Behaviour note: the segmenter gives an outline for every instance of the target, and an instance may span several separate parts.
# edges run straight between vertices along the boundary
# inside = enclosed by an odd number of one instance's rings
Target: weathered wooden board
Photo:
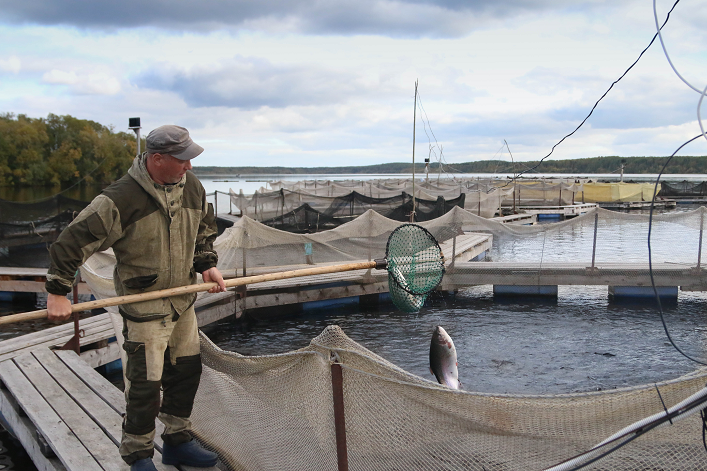
[[[55,354],[64,365],[76,375],[76,379],[81,382],[85,386],[84,393],[89,390],[107,406],[114,411],[120,420],[123,420],[121,415],[125,410],[125,395],[107,380],[99,374],[78,357],[71,351],[56,351]],[[164,425],[157,419],[155,442],[156,448],[154,461],[158,470],[163,471],[172,471],[176,469],[172,466],[162,465],[161,458],[162,440],[160,436],[164,430]],[[209,471],[218,471],[217,468],[200,468]],[[181,466],[182,469],[188,469],[187,467]],[[108,409],[103,409],[106,414]],[[113,433],[119,433],[119,429],[117,431]]]
[[[55,347],[60,347],[70,340],[74,334],[74,330],[73,323],[69,323],[56,327],[14,338],[0,342],[0,361],[40,348]],[[115,336],[114,328],[107,314],[84,319],[88,322],[80,323],[80,327],[84,330],[85,336],[80,338],[80,344],[85,345],[107,339]],[[99,317],[100,319],[92,320]]]
[[[117,469],[124,463],[116,451],[116,445],[106,436],[104,432],[67,393],[44,368],[32,354],[24,354],[14,358],[14,362],[54,411],[58,414],[60,418],[69,428],[73,434],[78,439],[92,459],[100,465],[104,470]],[[55,368],[54,374],[60,375],[62,373]],[[58,457],[62,458],[61,454],[56,450]],[[43,428],[37,427],[43,432]]]
[[[555,262],[541,263],[479,262],[458,262],[451,271],[447,272],[442,283],[443,289],[476,285],[593,285],[616,286],[651,286],[648,263],[597,263],[591,268],[591,263],[581,262],[559,263]],[[707,290],[707,270],[673,263],[653,264],[653,274],[657,286],[679,286],[684,290]]]
[[[30,381],[26,378],[18,366],[11,360],[0,363],[0,377],[21,408],[44,438],[66,469],[71,470],[99,471],[102,469],[64,421],[45,400]]]
[[[94,393],[86,384],[77,380],[76,375],[52,352],[46,349],[34,351],[33,356],[38,360],[47,372],[65,392],[83,411],[89,417],[95,422],[112,441],[115,446],[119,446],[121,435],[122,420],[119,414],[99,396]]]
[[[35,466],[40,471],[67,471],[61,462],[56,456],[49,458],[45,457],[42,453],[37,439],[34,425],[26,415],[20,412],[21,410],[20,406],[7,389],[0,388],[0,411],[11,429],[14,436],[19,440],[26,451],[31,456]]]

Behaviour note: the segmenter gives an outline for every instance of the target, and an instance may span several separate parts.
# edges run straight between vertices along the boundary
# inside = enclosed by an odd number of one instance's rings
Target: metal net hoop
[[[415,224],[404,224],[395,229],[389,237],[386,248],[386,255],[390,295],[395,305],[404,312],[417,312],[422,306],[428,294],[438,286],[444,274],[444,258],[440,247],[433,235],[427,229]]]

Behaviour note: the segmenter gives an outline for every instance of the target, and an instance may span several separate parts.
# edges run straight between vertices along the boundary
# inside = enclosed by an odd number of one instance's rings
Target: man
[[[114,284],[118,296],[194,284],[197,271],[202,273],[204,281],[218,283],[209,292],[225,291],[224,279],[216,267],[217,257],[212,245],[217,233],[213,208],[206,200],[204,187],[191,172],[191,159],[202,153],[204,149],[193,142],[185,128],[167,124],[154,130],[146,138],[147,152],[136,157],[127,174],[107,188],[89,204],[62,233],[50,249],[51,264],[46,281],[48,316],[50,320],[67,320],[71,314],[71,305],[66,295],[71,291],[77,269],[94,253],[112,247],[116,258]],[[157,470],[152,462],[156,416],[165,424],[162,462],[166,464],[208,467],[216,465],[217,455],[201,447],[189,434],[191,423],[189,419],[201,372],[198,331],[193,305],[196,294],[188,294],[119,306],[124,322],[124,349],[127,353],[125,394],[126,408],[120,452],[133,471]],[[160,405],[160,388],[164,397]]]

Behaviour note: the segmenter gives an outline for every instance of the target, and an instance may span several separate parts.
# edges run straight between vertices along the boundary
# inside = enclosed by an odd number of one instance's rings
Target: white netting
[[[520,266],[540,267],[552,263],[580,263],[585,267],[616,264],[647,264],[648,215],[625,213],[596,209],[578,217],[557,223],[537,225],[512,225],[478,216],[472,212],[456,207],[442,217],[421,223],[441,243],[465,233],[488,233],[493,235],[493,245],[486,262],[508,263],[508,273]],[[334,229],[311,234],[294,234],[269,227],[244,216],[216,240],[215,248],[219,256],[218,268],[227,276],[241,276],[303,268],[315,265],[326,265],[383,258],[390,233],[403,223],[388,219],[370,210],[357,218]],[[652,229],[652,259],[655,264],[670,264],[677,269],[702,267],[707,244],[701,242],[707,209],[701,208],[691,211],[654,214]],[[114,260],[109,252],[93,256],[82,268],[83,277],[99,297],[114,295],[112,275]],[[456,274],[457,282],[468,285],[481,284],[471,272],[466,281],[463,274]],[[455,254],[446,253],[449,261]],[[572,254],[570,259],[560,254]]]
[[[624,427],[664,410],[655,386],[669,408],[704,387],[707,375],[704,370],[673,381],[605,392],[549,396],[494,395],[451,390],[406,372],[348,338],[337,326],[330,326],[306,348],[278,355],[250,357],[220,350],[202,335],[203,374],[192,418],[197,436],[218,453],[231,470],[332,470],[337,468],[330,360],[333,351],[343,366],[343,388],[349,470],[541,470],[588,450]],[[700,414],[696,414],[648,433],[584,470],[707,470],[707,455],[702,445]]]

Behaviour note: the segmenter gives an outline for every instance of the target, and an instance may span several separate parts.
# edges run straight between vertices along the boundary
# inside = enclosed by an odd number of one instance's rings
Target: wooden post
[[[72,338],[65,344],[59,349],[64,350],[72,350],[78,355],[80,355],[80,337],[81,331],[79,325],[79,319],[80,311],[74,311],[72,315],[74,327],[74,334]],[[77,272],[75,283],[73,287],[73,305],[78,304],[78,292],[79,272]]]
[[[214,193],[214,216],[217,216],[218,212],[217,207],[218,193],[219,192],[215,190]]]
[[[336,444],[338,471],[348,471],[348,462],[346,438],[346,432],[343,389],[343,377],[342,368],[340,363],[331,363],[332,386],[335,424]]]
[[[244,248],[242,248],[242,261],[243,275],[245,278],[246,274],[246,249]]]
[[[456,252],[456,240],[457,238],[456,233],[453,239],[452,257],[451,266],[454,266],[455,262]]]
[[[596,244],[597,239],[598,223],[598,210],[596,210],[595,215],[594,233],[593,242],[592,262],[591,269],[595,268],[595,264]]]

